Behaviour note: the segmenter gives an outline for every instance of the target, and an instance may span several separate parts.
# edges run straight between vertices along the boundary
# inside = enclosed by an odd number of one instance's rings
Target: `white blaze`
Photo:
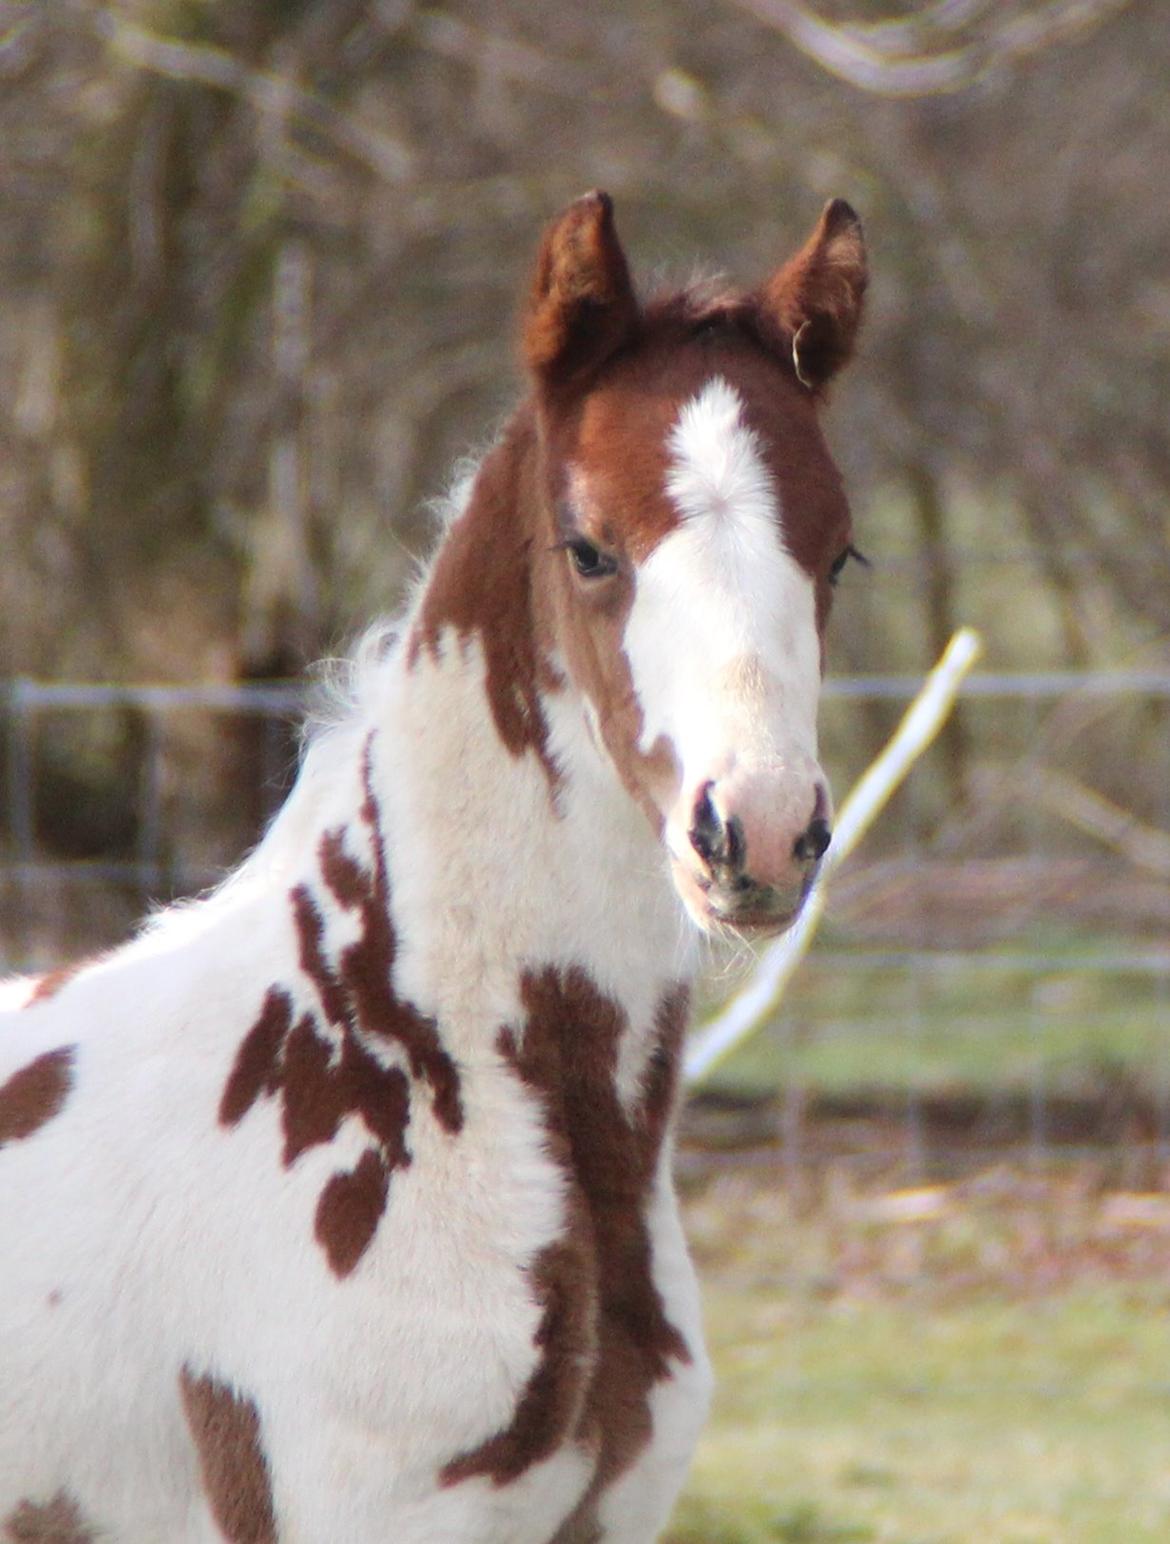
[[[673,743],[683,766],[684,788],[746,758],[791,766],[815,762],[820,660],[813,581],[783,546],[779,497],[752,430],[745,424],[741,397],[722,377],[714,377],[682,410],[669,442],[670,464],[665,488],[682,517],[678,528],[661,541],[637,571],[635,597],[625,634],[625,647],[643,715],[643,749],[665,734]]]

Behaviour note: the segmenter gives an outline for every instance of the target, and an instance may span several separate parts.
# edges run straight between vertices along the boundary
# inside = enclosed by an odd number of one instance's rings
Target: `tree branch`
[[[112,52],[130,64],[158,75],[199,84],[239,96],[261,116],[294,117],[329,141],[333,147],[383,180],[397,184],[408,182],[414,173],[415,155],[407,145],[341,112],[319,96],[285,76],[249,68],[224,49],[163,37],[129,23],[105,9],[94,12],[91,25]]]
[[[888,96],[929,96],[957,91],[976,83],[989,69],[1062,41],[1099,24],[1130,4],[1132,0],[1044,0],[1032,11],[1024,4],[1000,22],[987,21],[988,0],[940,0],[922,13],[875,24],[829,23],[800,0],[731,0],[735,4],[786,37],[789,42],[831,74],[860,89]]]

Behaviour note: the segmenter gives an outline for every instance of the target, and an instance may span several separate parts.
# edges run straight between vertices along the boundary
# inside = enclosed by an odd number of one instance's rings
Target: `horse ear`
[[[793,362],[798,379],[811,390],[821,390],[851,356],[860,320],[867,281],[867,260],[861,222],[849,203],[837,198],[827,204],[815,229],[799,252],[765,283],[761,300],[767,313],[790,336]]]
[[[528,367],[547,381],[563,383],[599,366],[631,335],[639,313],[625,256],[616,233],[610,196],[596,190],[574,201],[548,228],[543,237],[523,320],[523,351]]]

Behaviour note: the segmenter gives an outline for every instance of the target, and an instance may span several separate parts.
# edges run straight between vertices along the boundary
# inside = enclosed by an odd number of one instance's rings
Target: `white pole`
[[[684,1075],[687,1085],[698,1084],[771,1015],[810,944],[825,907],[826,884],[832,872],[856,846],[907,774],[912,764],[935,738],[950,712],[965,677],[981,654],[982,642],[976,630],[964,628],[955,633],[934,669],[930,672],[887,745],[854,786],[838,812],[830,846],[812,888],[794,925],[764,951],[750,981],[692,1037],[685,1054]]]

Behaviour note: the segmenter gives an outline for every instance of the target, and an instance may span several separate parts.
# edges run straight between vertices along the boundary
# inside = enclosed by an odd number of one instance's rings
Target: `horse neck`
[[[462,511],[450,526],[408,620],[404,642],[374,673],[358,715],[362,728],[343,731],[349,746],[348,807],[360,811],[349,837],[338,837],[329,822],[319,839],[318,870],[329,851],[385,852],[387,899],[398,944],[395,963],[396,987],[442,1024],[468,1057],[523,1012],[524,982],[549,969],[571,980],[586,979],[649,1037],[662,1000],[692,973],[688,936],[656,836],[590,738],[582,701],[559,665],[533,578],[532,554],[541,540],[536,494],[536,441],[531,413],[521,412],[479,472]]]

